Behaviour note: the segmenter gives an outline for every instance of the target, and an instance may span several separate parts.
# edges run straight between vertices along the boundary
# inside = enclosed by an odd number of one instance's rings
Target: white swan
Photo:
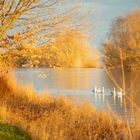
[[[118,96],[118,97],[122,97],[123,95],[123,91],[124,90],[120,89],[121,90],[116,92],[115,87],[112,92],[111,90],[111,95]]]
[[[99,93],[105,94],[104,93],[104,87],[101,88],[103,89],[100,88],[96,91]]]
[[[124,96],[123,95],[123,90],[121,88],[120,91],[117,92],[117,96],[120,97]]]
[[[111,95],[115,95],[114,96],[116,95],[116,91],[114,87],[113,91],[111,91]]]
[[[99,87],[96,92],[98,93],[102,93],[102,91]]]
[[[91,91],[95,93],[97,92],[97,87],[95,86],[93,90]]]
[[[95,85],[95,87],[92,91],[95,93],[104,93],[104,88],[103,86],[101,91],[101,88],[97,88]]]

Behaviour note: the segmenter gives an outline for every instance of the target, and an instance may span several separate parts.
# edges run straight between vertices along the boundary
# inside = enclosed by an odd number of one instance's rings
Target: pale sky
[[[83,7],[91,7],[89,6],[94,5],[95,10],[95,14],[91,17],[91,19],[93,23],[96,22],[96,27],[93,28],[91,32],[94,32],[94,34],[96,38],[91,38],[91,44],[96,46],[99,47],[101,43],[105,40],[105,37],[108,31],[111,24],[112,20],[119,16],[127,15],[130,12],[134,11],[136,9],[140,8],[140,0],[84,0],[83,5],[88,5]]]

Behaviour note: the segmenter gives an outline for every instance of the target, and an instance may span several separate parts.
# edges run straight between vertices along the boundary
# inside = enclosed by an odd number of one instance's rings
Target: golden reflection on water
[[[58,88],[60,87],[58,86],[64,87],[66,89],[80,89],[78,88],[82,89],[81,88],[85,89],[86,87],[86,89],[89,88],[90,84],[90,73],[89,73],[85,71],[81,72],[81,71],[78,72],[78,68],[76,68],[77,70],[77,72],[75,72],[75,68],[74,70],[69,70],[65,71],[67,70],[62,71],[58,70],[60,71],[56,70],[54,74],[55,79],[54,77],[54,82],[55,82]],[[76,74],[78,73],[79,73],[80,74]],[[61,86],[60,84],[61,82]]]

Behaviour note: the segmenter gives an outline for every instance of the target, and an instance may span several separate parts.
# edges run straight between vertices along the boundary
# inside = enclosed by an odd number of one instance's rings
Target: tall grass
[[[122,120],[112,112],[108,113],[102,112],[97,110],[91,105],[87,103],[79,105],[77,105],[65,97],[64,96],[54,97],[48,94],[38,95],[31,89],[16,85],[15,80],[14,80],[8,76],[0,75],[0,112],[1,120],[5,122],[10,124],[15,125],[24,129],[31,135],[32,139],[37,140],[140,140],[140,131],[138,126],[132,124],[128,124]]]

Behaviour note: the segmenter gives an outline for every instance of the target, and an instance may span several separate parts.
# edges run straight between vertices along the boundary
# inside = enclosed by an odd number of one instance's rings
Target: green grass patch
[[[0,140],[31,140],[31,137],[28,135],[30,134],[28,134],[22,129],[15,126],[12,126],[9,124],[0,123]]]

